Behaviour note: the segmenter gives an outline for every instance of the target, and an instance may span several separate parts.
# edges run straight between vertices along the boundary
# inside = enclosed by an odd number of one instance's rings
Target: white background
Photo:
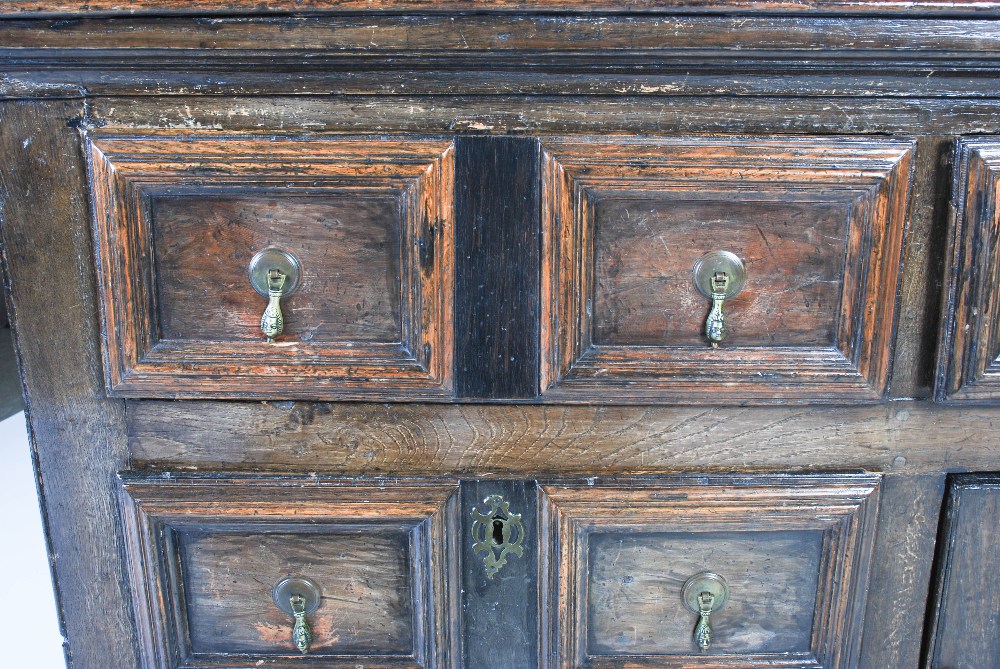
[[[36,669],[64,669],[65,665],[55,606],[33,471],[31,453],[28,443],[24,414],[19,413],[0,422],[0,645],[6,666]]]

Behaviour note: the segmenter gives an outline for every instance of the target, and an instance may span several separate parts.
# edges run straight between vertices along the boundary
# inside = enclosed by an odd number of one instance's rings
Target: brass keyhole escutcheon
[[[250,281],[256,292],[269,299],[261,319],[260,328],[269,343],[273,342],[284,330],[285,319],[281,307],[281,299],[293,293],[298,286],[301,274],[299,260],[292,253],[274,247],[269,247],[255,254],[250,263],[249,270]]]
[[[702,572],[689,578],[685,583],[682,589],[682,598],[687,608],[699,616],[693,632],[693,638],[701,651],[707,651],[711,646],[713,639],[713,630],[710,618],[713,613],[721,609],[728,600],[729,592],[729,587],[725,579],[720,575],[710,572]]]
[[[483,500],[490,508],[482,513],[476,507],[471,511],[472,519],[473,550],[476,554],[485,553],[483,560],[487,575],[490,581],[507,562],[509,556],[523,557],[525,533],[520,514],[512,513],[509,508],[509,504],[501,495],[490,495]]]
[[[299,577],[290,577],[277,582],[272,591],[272,598],[275,604],[279,609],[293,618],[293,624],[291,637],[292,643],[301,654],[308,654],[312,640],[312,630],[307,620],[306,616],[314,612],[319,607],[321,600],[321,593],[317,584],[310,579]]]
[[[694,266],[694,283],[697,290],[705,297],[711,300],[711,307],[705,323],[705,335],[712,347],[716,349],[728,333],[725,313],[723,307],[726,300],[738,294],[744,286],[746,279],[746,269],[740,258],[731,252],[718,250],[709,253],[701,257]]]

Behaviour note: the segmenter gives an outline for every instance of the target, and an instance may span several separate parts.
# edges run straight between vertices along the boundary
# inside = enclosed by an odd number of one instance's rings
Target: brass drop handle
[[[727,335],[728,330],[724,308],[725,300],[733,297],[741,291],[746,280],[746,269],[739,257],[729,251],[714,251],[705,255],[696,262],[694,269],[694,285],[700,293],[711,300],[711,308],[705,323],[704,333],[712,348],[717,348]]]
[[[321,593],[317,584],[310,579],[299,577],[290,577],[281,580],[274,587],[272,591],[272,598],[276,606],[283,612],[292,616],[293,620],[291,639],[294,646],[300,653],[305,654],[309,652],[313,637],[312,630],[305,616],[312,613],[319,607],[321,599]]]
[[[306,620],[305,599],[302,595],[295,594],[290,597],[290,606],[292,610],[294,621],[292,636],[293,642],[298,650],[303,654],[307,654],[312,638],[311,630]]]
[[[698,619],[694,629],[693,637],[699,649],[704,652],[710,648],[713,640],[713,630],[710,618],[712,614],[722,608],[728,599],[729,587],[724,578],[717,574],[710,572],[702,572],[689,578],[685,583],[682,590],[682,598],[688,609],[697,614]]]
[[[267,272],[268,288],[268,303],[261,319],[261,331],[270,343],[284,331],[284,320],[280,305],[280,301],[284,294],[284,287],[288,277],[277,268],[272,268]]]
[[[281,306],[281,299],[291,294],[298,287],[301,271],[298,259],[286,250],[270,247],[257,253],[250,262],[249,273],[251,284],[258,293],[269,299],[260,321],[260,330],[270,344],[284,331],[285,318]]]

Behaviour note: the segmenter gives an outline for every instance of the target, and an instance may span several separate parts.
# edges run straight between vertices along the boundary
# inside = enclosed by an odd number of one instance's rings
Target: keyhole
[[[503,519],[497,517],[493,519],[493,526],[492,537],[494,545],[502,545],[504,541],[503,536]]]

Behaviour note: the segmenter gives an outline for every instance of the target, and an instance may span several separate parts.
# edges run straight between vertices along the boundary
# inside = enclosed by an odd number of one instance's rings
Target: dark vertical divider
[[[461,397],[523,399],[537,397],[539,357],[538,344],[540,260],[540,209],[538,141],[529,137],[459,137],[456,148],[456,207],[455,356],[457,393]]]
[[[472,669],[529,669],[537,667],[537,557],[538,542],[536,504],[536,487],[534,481],[467,481],[462,483],[462,532],[461,536],[463,617],[463,666]],[[525,534],[522,557],[509,557],[506,563],[490,580],[487,575],[482,555],[473,551],[472,514],[473,508],[485,513],[491,508],[484,500],[494,494],[501,495],[509,504],[510,512],[520,514]]]

